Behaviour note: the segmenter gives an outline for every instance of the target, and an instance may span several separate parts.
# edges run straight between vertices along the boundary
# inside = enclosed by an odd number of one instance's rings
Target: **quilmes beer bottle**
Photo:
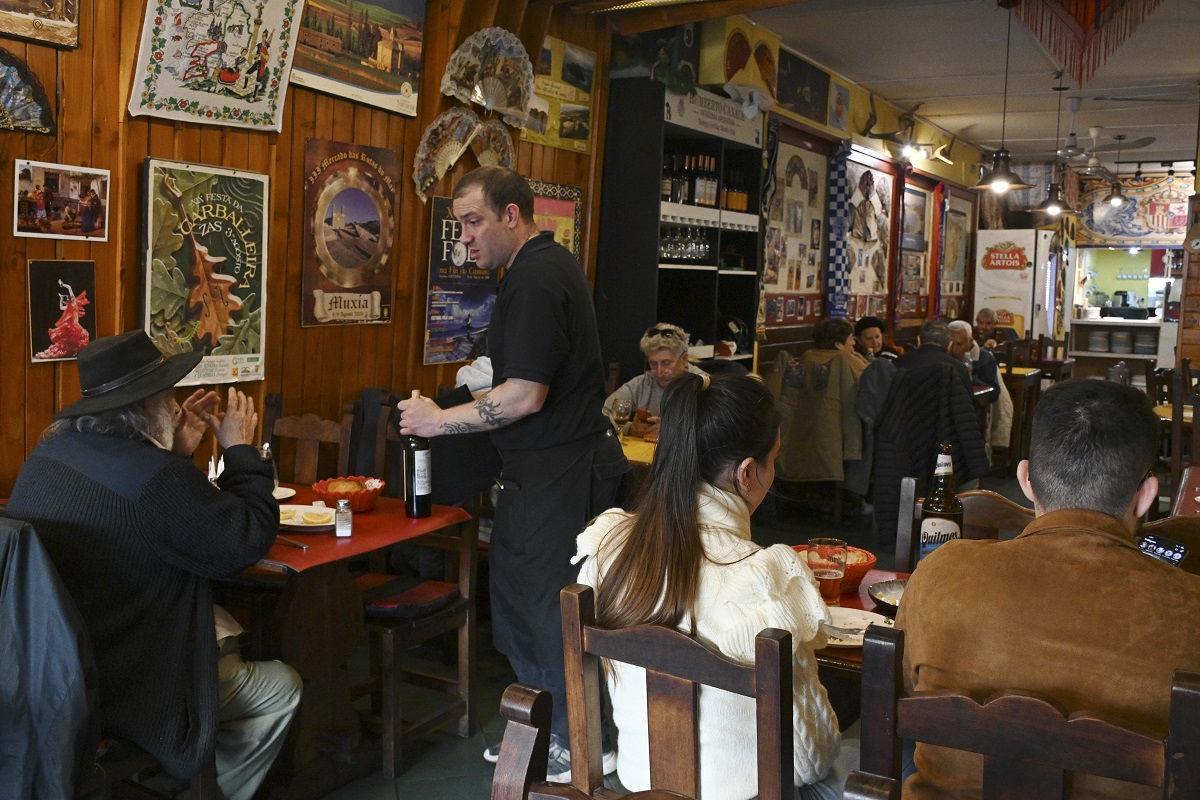
[[[962,537],[963,508],[955,492],[951,446],[943,443],[937,458],[932,486],[923,503],[920,527],[919,548],[919,559],[923,559],[945,542]]]
[[[432,508],[431,500],[432,484],[430,443],[426,438],[414,435],[408,435],[404,443],[404,464],[406,515],[411,518],[430,517]],[[412,393],[413,398],[417,398],[421,393],[415,389]]]

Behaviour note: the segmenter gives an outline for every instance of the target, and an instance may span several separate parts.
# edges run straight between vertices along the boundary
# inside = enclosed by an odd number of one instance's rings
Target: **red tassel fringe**
[[[1104,61],[1125,41],[1158,6],[1162,0],[1114,0],[1106,5],[1102,0],[1098,0],[1100,23],[1095,27],[1086,30],[1061,0],[1024,0],[1014,10],[1018,18],[1072,75],[1080,86],[1096,72]],[[1078,9],[1080,17],[1096,18],[1096,7]]]

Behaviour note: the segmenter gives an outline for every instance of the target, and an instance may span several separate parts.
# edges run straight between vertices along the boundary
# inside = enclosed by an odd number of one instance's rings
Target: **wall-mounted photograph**
[[[0,34],[66,47],[78,47],[79,0],[4,0],[0,5]]]
[[[107,170],[17,159],[14,171],[14,235],[27,237],[108,241],[108,198],[110,174]]]
[[[57,260],[43,260],[29,259],[28,266],[29,317],[31,357],[34,362],[65,360],[74,360],[80,350],[96,337],[95,315],[89,307],[95,300],[94,261]]]

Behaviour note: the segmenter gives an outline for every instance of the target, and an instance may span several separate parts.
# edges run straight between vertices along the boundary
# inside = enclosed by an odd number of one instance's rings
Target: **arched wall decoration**
[[[10,130],[54,135],[57,131],[54,117],[46,94],[39,80],[24,61],[9,51],[0,47],[0,130]]]

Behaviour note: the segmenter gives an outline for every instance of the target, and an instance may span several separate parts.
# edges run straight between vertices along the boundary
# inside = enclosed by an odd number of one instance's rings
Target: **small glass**
[[[828,606],[840,606],[841,588],[847,557],[847,545],[844,540],[833,538],[813,538],[808,541],[807,561],[818,582],[821,596]]]
[[[628,399],[617,399],[611,408],[611,417],[614,423],[617,427],[618,436],[623,440],[624,428],[629,422],[633,412],[632,402]]]
[[[279,477],[277,467],[273,458],[271,448],[269,443],[265,442],[261,445],[260,452],[260,458],[262,462],[271,464],[273,476],[273,484],[276,489],[279,487]]]

